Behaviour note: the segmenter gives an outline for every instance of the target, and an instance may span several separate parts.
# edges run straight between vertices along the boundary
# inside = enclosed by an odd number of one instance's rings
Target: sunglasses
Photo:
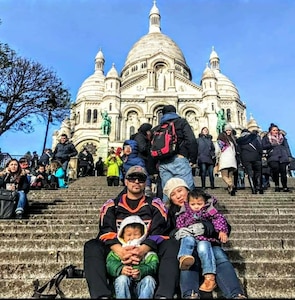
[[[144,176],[137,176],[135,177],[130,177],[126,178],[129,182],[134,183],[135,183],[137,179],[138,183],[145,183],[147,178]]]

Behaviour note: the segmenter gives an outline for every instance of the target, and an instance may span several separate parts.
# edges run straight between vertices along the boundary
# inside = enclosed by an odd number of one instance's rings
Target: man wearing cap
[[[158,254],[160,263],[158,273],[158,286],[155,293],[155,298],[165,297],[166,298],[173,298],[174,292],[178,284],[179,274],[177,255],[179,245],[177,241],[173,239],[168,239],[164,235],[167,230],[167,211],[161,199],[146,197],[144,193],[147,178],[147,174],[144,168],[140,166],[133,166],[126,172],[125,179],[126,190],[124,190],[114,199],[110,199],[105,202],[100,210],[99,231],[97,238],[87,241],[84,246],[84,270],[91,298],[111,298],[112,294],[109,284],[106,269],[106,258],[110,250],[114,251],[120,258],[124,264],[138,264],[143,256],[149,251],[154,251]],[[117,240],[117,232],[119,231],[121,222],[127,217],[133,215],[137,215],[147,224],[148,230],[148,234],[146,238],[139,247],[133,246],[122,247],[121,243]]]
[[[182,178],[188,185],[190,189],[195,188],[195,184],[191,166],[196,163],[197,155],[197,145],[195,136],[193,131],[186,119],[180,117],[176,112],[175,106],[171,105],[165,105],[162,110],[163,115],[160,121],[160,124],[173,120],[177,136],[176,155],[171,158],[164,160],[159,161],[159,173],[161,180],[162,190],[166,183],[170,178],[175,177]],[[164,193],[163,196],[163,201],[167,202],[168,198]],[[153,132],[154,127],[151,131]]]

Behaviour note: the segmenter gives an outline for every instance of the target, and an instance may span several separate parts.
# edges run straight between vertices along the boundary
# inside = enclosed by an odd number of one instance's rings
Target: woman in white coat
[[[233,196],[235,195],[236,188],[234,185],[234,172],[237,168],[236,149],[237,145],[234,137],[232,133],[233,130],[229,123],[224,126],[224,131],[219,134],[217,139],[216,156],[217,160],[218,168],[221,174],[223,181],[227,184],[227,188],[230,195]]]

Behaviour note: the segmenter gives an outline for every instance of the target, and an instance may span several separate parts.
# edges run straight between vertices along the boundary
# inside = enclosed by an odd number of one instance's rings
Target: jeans
[[[201,163],[199,167],[200,167],[201,178],[201,182],[202,188],[205,188],[206,186],[206,178],[207,172],[209,177],[210,182],[210,186],[213,187],[214,187],[214,181],[213,168],[213,164]]]
[[[217,284],[225,298],[230,299],[235,298],[239,293],[244,295],[244,291],[241,287],[239,280],[236,274],[233,266],[229,260],[227,255],[224,251],[220,246],[214,246],[212,247],[216,262],[216,278]],[[196,259],[195,263],[189,270],[181,271],[180,278],[180,286],[182,297],[192,294],[190,293],[193,291],[199,292],[200,268],[200,263],[199,259]],[[194,257],[197,257],[197,253],[194,251]]]
[[[24,212],[27,201],[27,197],[25,192],[22,190],[21,190],[17,192],[18,194],[18,200],[17,207],[15,211],[17,213],[22,213]]]
[[[112,292],[109,283],[106,270],[106,257],[110,250],[104,244],[104,243],[97,239],[91,239],[84,244],[84,271],[90,295],[91,298],[106,297],[112,297]],[[179,248],[179,242],[174,239],[169,239],[159,243],[157,253],[159,257],[160,264],[159,265],[157,280],[158,284],[155,294],[155,298],[164,297],[172,299],[179,282],[179,269],[177,255]]]
[[[187,158],[183,157],[179,157],[176,155],[173,159],[166,162],[165,161],[160,163],[159,168],[159,174],[161,178],[162,189],[163,189],[167,181],[171,178],[177,177],[178,178],[182,178],[187,184],[189,188],[190,189],[194,189],[195,185],[194,178],[192,173],[192,169]],[[165,204],[168,200],[168,197],[165,195],[163,195],[163,201]]]
[[[148,275],[143,278],[139,281],[138,282],[134,281],[131,277],[124,275],[120,275],[115,279],[114,284],[115,289],[116,299],[130,299],[134,298],[141,299],[152,299],[154,294],[156,283],[155,279],[152,276]]]
[[[178,260],[181,256],[188,255],[193,255],[193,252],[196,247],[197,251],[197,252],[201,262],[202,272],[203,276],[205,274],[216,274],[216,264],[214,254],[212,248],[211,243],[207,241],[200,241],[195,238],[196,237],[190,236],[188,236],[181,239],[180,246],[178,254]]]

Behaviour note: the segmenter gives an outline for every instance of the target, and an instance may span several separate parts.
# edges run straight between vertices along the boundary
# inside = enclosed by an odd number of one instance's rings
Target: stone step
[[[294,298],[295,277],[287,278],[277,278],[269,277],[271,278],[259,277],[245,277],[247,278],[240,278],[243,285],[247,286],[247,294],[250,295],[249,298],[258,299],[256,298],[267,299],[275,298],[282,299],[282,294],[284,299],[289,299]],[[20,295],[20,298],[31,298],[34,290],[33,280],[29,280],[13,279],[9,280],[5,279],[0,281],[0,289],[2,293],[7,298],[15,299],[15,295]],[[61,290],[64,292],[67,298],[80,299],[86,299],[90,297],[88,291],[87,284],[85,279],[64,279],[60,285]],[[44,284],[47,280],[41,281],[40,279],[40,285]],[[214,298],[218,298],[218,293],[214,293]]]
[[[22,220],[18,222],[17,221],[11,224],[0,223],[0,231],[5,231],[8,227],[16,233],[31,230],[29,231],[34,231],[38,233],[47,232],[65,232],[65,231],[82,233],[91,231],[92,232],[97,233],[98,228],[98,224],[88,224],[85,226],[81,226],[81,224],[74,224],[70,225],[62,224],[56,224],[48,223],[48,225],[43,225],[36,222],[35,226],[33,221],[30,221],[30,223],[23,223],[27,221]],[[250,231],[270,233],[274,230],[275,231],[287,232],[295,231],[295,223],[291,224],[236,224],[232,230],[237,232],[238,231],[243,231],[241,232]],[[36,224],[38,225],[36,229]]]
[[[51,240],[43,239],[28,239],[30,240],[23,239],[21,245],[19,240],[16,240],[12,238],[7,240],[1,240],[2,244],[0,253],[3,251],[17,251],[21,249],[27,251],[42,250],[50,251],[53,249],[57,249],[61,251],[65,251],[69,250],[73,248],[78,248],[82,249],[85,241],[80,235],[78,240],[74,238],[70,239]],[[295,249],[295,243],[294,239],[285,239],[287,238],[274,239],[270,238],[266,239],[255,239],[251,240],[245,239],[239,238],[241,239],[231,239],[228,243],[223,245],[224,249],[237,249],[241,250],[250,249],[254,250],[257,249],[276,249],[278,250],[283,249]]]
[[[50,240],[50,239],[57,240],[61,239],[76,240],[82,240],[86,241],[97,236],[97,231],[90,231],[81,233],[77,232],[62,231],[60,232],[39,232],[27,230],[24,227],[24,231],[18,233],[12,230],[10,232],[10,228],[7,228],[4,232],[0,232],[0,237],[1,241],[9,239],[9,240],[16,239],[14,240],[25,239],[23,240],[30,239],[34,239],[41,240],[39,239]],[[266,239],[266,232],[240,231],[233,230],[230,235],[230,241],[238,239],[244,239],[250,241],[253,239]],[[285,240],[286,239],[294,239],[295,233],[294,231],[285,232],[277,231],[272,231],[267,234],[271,234],[271,239]]]
[[[15,264],[1,263],[0,266],[1,280],[14,279],[29,280],[33,280],[37,279],[45,281],[50,279],[50,275],[54,275],[65,266],[64,263],[60,263],[52,262],[46,264],[46,272],[44,272],[45,268],[43,264],[35,262],[31,263],[25,263]],[[247,277],[265,277],[265,273],[269,277],[275,277],[288,278],[295,277],[290,275],[295,267],[295,262],[290,262],[287,264],[282,265],[281,262],[237,262],[233,262],[236,271],[238,276],[242,278]],[[79,269],[83,269],[83,264],[79,263],[74,265]]]
[[[72,214],[69,219],[68,214],[59,213],[61,214],[49,214],[45,213],[39,216],[35,215],[29,219],[25,219],[21,222],[26,222],[31,225],[54,224],[91,224],[95,223],[98,224],[99,220],[99,215],[97,212],[93,214],[88,213],[86,216],[77,212],[76,214]],[[294,222],[292,214],[284,215],[259,215],[261,214],[253,215],[241,215],[234,215],[227,213],[223,215],[225,215],[232,226],[237,224],[293,224]],[[10,226],[16,223],[14,219],[10,220],[0,221],[0,225]]]
[[[24,249],[21,251],[18,249],[11,249],[0,251],[0,263],[7,263],[8,260],[14,264],[25,263],[32,263],[36,262],[41,263],[62,262],[66,264],[72,264],[81,263],[83,259],[83,247],[79,248],[67,246],[58,247],[53,244],[51,249],[43,250],[41,247],[32,249]],[[264,249],[260,247],[256,249],[249,248],[241,249],[227,249],[226,251],[232,261],[266,262],[274,261],[284,263],[294,261],[295,255],[294,247],[291,249]]]

